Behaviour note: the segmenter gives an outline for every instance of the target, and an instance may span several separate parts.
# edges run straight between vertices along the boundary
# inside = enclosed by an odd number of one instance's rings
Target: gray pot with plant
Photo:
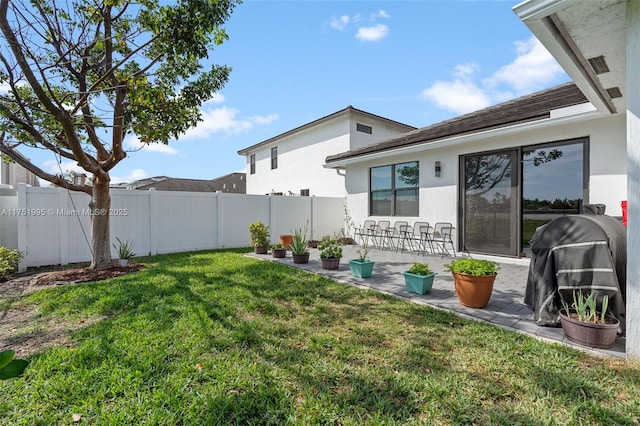
[[[413,293],[424,294],[430,293],[436,273],[432,271],[427,263],[414,262],[411,268],[403,273],[405,280],[405,285],[408,291]]]
[[[608,296],[604,295],[600,304],[598,304],[597,291],[593,291],[586,297],[580,290],[573,291],[573,303],[570,307],[566,301],[562,300],[563,308],[559,312],[560,321],[565,335],[571,341],[587,347],[600,348],[609,348],[613,346],[615,342],[619,327],[619,321],[614,316],[606,314],[608,307]]]
[[[269,226],[265,225],[261,221],[257,221],[249,225],[250,239],[250,243],[253,248],[256,254],[266,254],[270,244]]]
[[[340,260],[343,254],[343,250],[342,246],[341,241],[337,239],[331,238],[327,236],[322,239],[318,244],[318,249],[320,250],[320,254],[321,264],[323,269],[339,269]]]
[[[127,266],[130,259],[136,256],[136,254],[133,250],[134,242],[129,240],[123,241],[116,237],[116,238],[118,244],[113,243],[113,246],[116,250],[118,254],[118,258],[119,258],[118,262],[121,267]]]
[[[462,258],[451,261],[449,264],[444,265],[446,271],[452,272],[456,294],[460,303],[465,306],[476,308],[483,308],[487,306],[491,296],[494,283],[497,273],[500,267],[497,263],[492,261],[468,258]]]

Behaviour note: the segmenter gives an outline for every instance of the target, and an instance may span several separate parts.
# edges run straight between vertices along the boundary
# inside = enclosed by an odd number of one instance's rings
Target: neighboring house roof
[[[113,187],[127,188],[128,189],[147,190],[153,188],[157,190],[166,191],[214,192],[219,191],[229,193],[246,193],[246,180],[245,173],[236,172],[211,180],[205,180],[178,178],[173,178],[165,176],[160,176],[143,179],[129,183],[120,184]]]
[[[428,143],[455,136],[465,135],[534,121],[549,118],[552,110],[585,103],[589,101],[574,83],[569,83],[538,92],[477,111],[425,127],[373,144],[354,150],[329,156],[325,159],[328,164],[337,161],[411,145]]]
[[[353,106],[349,105],[344,109],[305,124],[256,144],[238,151],[238,155],[247,155],[249,152],[287,136],[291,135],[329,121],[352,113],[364,116],[370,119],[387,123],[394,126],[406,127],[407,132],[417,128],[412,126],[392,120],[354,108]]]

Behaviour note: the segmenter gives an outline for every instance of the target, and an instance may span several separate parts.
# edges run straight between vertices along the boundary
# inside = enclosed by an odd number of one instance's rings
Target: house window
[[[256,159],[255,154],[251,154],[250,157],[250,174],[255,174],[255,167]]]
[[[307,196],[308,198],[309,194],[309,189],[301,189],[300,191],[300,195],[303,196]]]
[[[370,215],[387,216],[419,216],[419,167],[418,162],[404,163],[371,168],[370,173]]]
[[[273,147],[272,149],[271,147],[271,169],[277,169],[278,165],[278,157],[277,159],[278,154],[277,147]]]
[[[372,127],[370,126],[359,123],[357,123],[356,128],[357,131],[369,134],[372,134]]]

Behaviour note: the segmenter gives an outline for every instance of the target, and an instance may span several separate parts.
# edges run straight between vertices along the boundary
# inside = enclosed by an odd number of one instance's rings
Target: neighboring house
[[[323,167],[327,156],[339,152],[353,150],[416,129],[414,127],[391,120],[349,106],[341,110],[239,151],[238,154],[246,156],[247,194],[297,195],[314,196],[345,197],[345,182],[343,174]]]
[[[34,174],[17,163],[11,162],[7,162],[0,160],[0,185],[11,185],[15,190],[17,183],[24,183],[31,186],[40,186],[38,179]]]
[[[640,234],[637,227],[640,199],[640,1],[604,0],[590,2],[567,0],[527,0],[514,7],[514,11],[559,62],[574,82],[527,96],[385,140],[375,145],[327,156],[327,166],[346,172],[347,203],[354,222],[359,225],[367,219],[450,222],[456,227],[458,248],[469,252],[516,257],[526,256],[526,239],[533,231],[529,228],[557,214],[577,213],[584,204],[605,204],[607,215],[622,216],[621,201],[628,201],[626,300],[627,306],[627,356],[640,359],[640,271]]]
[[[129,183],[125,183],[114,185],[111,188],[117,188],[143,190],[154,189],[162,191],[211,192],[237,193],[242,194],[246,193],[246,183],[245,174],[236,172],[211,180],[186,179],[182,178],[173,178],[165,176],[160,176],[142,179]]]

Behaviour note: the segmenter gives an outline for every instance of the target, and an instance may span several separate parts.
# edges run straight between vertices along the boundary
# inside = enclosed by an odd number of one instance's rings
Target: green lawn
[[[145,270],[112,280],[54,288],[0,303],[0,307],[33,312],[33,323],[23,333],[40,333],[49,328],[68,331],[56,344],[29,357],[30,363],[23,377],[0,382],[0,425],[284,425],[360,425],[364,424],[495,425],[635,425],[640,421],[640,367],[620,361],[594,359],[566,347],[547,343],[442,312],[336,282],[278,264],[243,257],[238,251],[211,251],[145,258]]]

